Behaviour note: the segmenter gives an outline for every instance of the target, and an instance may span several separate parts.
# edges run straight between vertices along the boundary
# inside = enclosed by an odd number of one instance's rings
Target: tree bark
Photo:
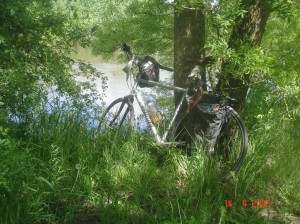
[[[191,60],[200,59],[204,56],[205,32],[205,17],[201,8],[183,7],[178,3],[181,1],[177,1],[177,6],[181,8],[175,8],[174,19],[174,82],[175,86],[186,88],[186,84],[187,78],[191,72],[195,65],[195,63]],[[189,119],[184,122],[186,127],[192,127],[197,117],[196,117],[194,113],[189,115]],[[182,92],[175,92],[175,106],[177,106],[182,96]],[[183,113],[187,108],[187,103],[183,105],[179,114]],[[186,140],[180,139],[186,142],[190,140],[189,136],[181,136],[178,138],[183,138]],[[202,72],[200,70],[201,77],[205,76],[204,69]]]
[[[205,17],[201,9],[175,8],[174,19],[174,85],[185,88],[187,78],[193,68],[194,63],[189,60],[198,59],[204,56],[204,51],[201,50],[204,48],[205,36]],[[175,92],[175,105],[177,105],[180,99],[180,94]]]
[[[231,35],[228,42],[228,47],[233,49],[237,51],[243,46],[255,47],[260,45],[265,29],[267,20],[271,12],[271,5],[268,1],[262,0],[242,0],[240,9],[248,11],[242,16],[242,15],[236,18],[236,22]],[[238,100],[238,104],[236,106],[236,111],[241,111],[242,106],[245,101],[249,86],[250,74],[246,74],[243,76],[243,80],[235,78],[233,74],[225,74],[226,82],[224,86],[230,96]],[[222,68],[222,73],[226,73],[226,69],[229,64],[225,62]]]

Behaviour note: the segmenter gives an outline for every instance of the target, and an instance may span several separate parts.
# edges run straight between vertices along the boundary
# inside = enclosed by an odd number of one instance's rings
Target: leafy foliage
[[[15,117],[18,122],[26,122],[31,119],[36,106],[42,101],[46,101],[49,88],[56,87],[57,92],[63,93],[74,97],[78,97],[83,87],[74,79],[73,64],[73,60],[69,57],[70,53],[76,44],[84,46],[90,42],[90,36],[85,34],[91,27],[86,27],[76,14],[77,10],[74,6],[73,2],[48,0],[34,1],[24,0],[8,1],[4,0],[0,2],[0,59],[0,100],[3,104],[6,114]],[[88,75],[96,74],[96,70],[90,71]],[[80,75],[88,74],[86,72]]]
[[[297,59],[299,56],[299,48],[297,43],[299,40],[298,23],[297,21],[300,15],[298,6],[294,6],[290,12],[291,16],[287,19],[282,19],[277,17],[276,14],[271,17],[268,24],[266,33],[262,44],[262,48],[264,52],[261,58],[261,63],[254,63],[256,69],[252,76],[252,86],[249,95],[249,102],[253,102],[248,106],[252,105],[253,109],[256,107],[257,113],[266,115],[270,113],[277,114],[279,118],[299,119],[299,110],[297,106],[299,103],[299,91],[300,81],[298,73],[300,69]],[[265,69],[259,70],[257,69],[260,64]]]
[[[95,44],[95,52],[110,55],[116,49],[118,41],[125,41],[131,44],[137,53],[160,53],[172,59],[173,4],[162,4],[161,0],[149,1],[87,0],[83,1],[67,0],[41,0],[37,1],[23,0],[0,0],[0,199],[0,223],[109,223],[114,222],[129,223],[280,223],[288,220],[287,215],[299,215],[299,173],[297,169],[299,154],[299,123],[300,119],[299,102],[299,23],[300,11],[296,1],[276,0],[272,6],[274,12],[269,20],[262,44],[258,49],[245,46],[238,50],[229,49],[227,43],[236,17],[247,13],[238,9],[240,0],[209,1],[205,8],[207,15],[207,49],[221,60],[229,60],[233,66],[229,68],[239,77],[246,73],[250,75],[250,88],[243,114],[250,134],[250,147],[245,165],[235,179],[225,184],[219,183],[218,174],[213,158],[209,158],[198,148],[188,157],[180,150],[160,147],[151,142],[151,136],[139,133],[123,141],[105,134],[96,136],[91,127],[101,108],[94,108],[93,103],[97,94],[89,83],[95,76],[103,77],[90,64],[78,63],[76,69],[69,55],[75,45],[86,46],[91,43]],[[224,200],[232,199],[238,204],[242,199],[252,200],[261,198],[270,199],[275,216],[267,217],[262,210],[249,208],[225,208]],[[25,124],[21,137],[15,134],[15,126],[10,123],[14,119]],[[49,103],[46,95],[50,87],[57,89],[61,94]],[[168,99],[162,98],[162,102],[168,104]],[[106,79],[102,78],[104,88]],[[201,1],[184,1],[188,3]]]
[[[232,181],[225,183],[220,183],[219,169],[213,158],[208,157],[200,148],[194,148],[189,157],[180,149],[162,147],[154,144],[152,137],[146,134],[136,133],[125,139],[119,136],[102,133],[95,135],[94,131],[87,128],[89,117],[83,117],[81,109],[73,110],[55,105],[56,110],[49,113],[39,112],[39,122],[32,123],[32,133],[28,138],[16,143],[6,130],[0,128],[0,139],[9,137],[11,145],[0,149],[0,195],[2,200],[0,204],[0,223],[33,223],[37,222],[52,223],[123,223],[227,223],[279,223],[286,218],[287,212],[294,216],[299,209],[299,173],[297,168],[299,152],[298,145],[288,133],[292,123],[273,119],[274,123],[269,122],[270,128],[259,124],[251,134],[251,143],[245,165]],[[269,217],[263,209],[251,207],[251,201],[260,199],[271,200],[271,211],[276,211],[275,217]],[[225,200],[233,200],[234,207],[226,207]],[[241,200],[247,200],[247,207],[242,207]],[[258,123],[265,124],[262,118]],[[274,132],[279,126],[281,131]]]
[[[123,4],[116,4],[113,2],[110,4],[111,8],[107,13],[109,14],[106,19],[104,19],[97,31],[97,39],[94,44],[94,53],[103,54],[110,57],[115,50],[119,47],[117,43],[124,41],[131,44],[137,54],[152,54],[159,52],[164,56],[172,57],[173,27],[173,14],[171,5],[163,4],[160,0],[150,1],[140,1],[136,0]]]

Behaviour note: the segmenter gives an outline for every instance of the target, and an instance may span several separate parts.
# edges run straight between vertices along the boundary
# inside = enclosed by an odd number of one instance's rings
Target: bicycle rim
[[[248,147],[248,137],[246,129],[244,123],[238,113],[232,108],[226,105],[225,110],[225,121],[223,124],[215,146],[215,155],[214,159],[217,165],[217,170],[222,178],[223,182],[229,179],[239,170],[243,163],[245,159],[247,153]]]
[[[123,134],[131,130],[134,125],[134,113],[132,104],[128,101],[128,98],[124,97],[125,98],[120,98],[111,103],[104,112],[101,117],[99,121],[98,131],[102,132],[106,132],[108,131],[113,132],[117,132]]]
[[[199,145],[204,146],[199,148],[206,150],[213,165],[215,170],[221,178],[222,181],[225,181],[229,179],[239,170],[243,163],[245,159],[247,153],[248,145],[248,138],[246,129],[244,123],[238,113],[232,108],[227,105],[224,109],[225,115],[225,119],[222,124],[220,133],[217,138],[216,142],[214,146],[214,152],[210,154],[208,147],[205,140],[199,138],[199,135],[196,135],[195,130],[185,124],[188,114],[186,114],[180,118],[174,128],[170,137],[170,141],[177,141],[184,142],[186,147],[190,147],[193,143],[199,146]]]

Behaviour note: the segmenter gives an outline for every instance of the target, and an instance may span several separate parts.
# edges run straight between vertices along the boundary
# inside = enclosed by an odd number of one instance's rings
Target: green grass
[[[32,124],[23,138],[14,138],[13,131],[0,132],[0,140],[10,140],[0,146],[0,223],[132,223],[230,223],[289,223],[289,216],[299,216],[299,207],[300,203],[298,161],[299,155],[299,144],[290,133],[293,129],[292,122],[273,123],[270,129],[251,130],[249,151],[245,163],[239,173],[229,182],[221,183],[214,161],[199,149],[194,149],[191,155],[187,156],[183,149],[157,147],[149,135],[135,133],[124,138],[106,133],[95,136],[92,130],[87,129],[84,122],[77,113],[56,112],[52,114],[40,113],[40,123]],[[252,200],[271,200],[271,209],[252,208]],[[225,200],[232,200],[234,207],[226,207]],[[246,208],[241,205],[243,199],[249,204]]]

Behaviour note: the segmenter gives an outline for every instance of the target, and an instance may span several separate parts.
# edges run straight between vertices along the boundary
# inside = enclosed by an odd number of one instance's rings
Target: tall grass
[[[266,131],[264,127],[250,132],[250,148],[244,165],[238,174],[230,182],[222,183],[213,160],[200,149],[195,148],[189,156],[181,149],[157,146],[148,134],[134,133],[125,138],[107,133],[101,133],[95,136],[94,131],[86,126],[86,121],[78,111],[58,111],[50,113],[40,112],[38,121],[28,127],[28,134],[22,139],[13,137],[13,133],[1,133],[1,139],[9,139],[9,143],[0,145],[0,223],[143,223],[280,223],[289,223],[289,217],[299,215],[299,174],[298,170],[299,144],[289,133],[294,129],[291,122],[271,123]],[[270,200],[272,208],[252,208],[252,200]],[[232,200],[233,206],[227,208],[224,200]],[[242,207],[242,200],[246,200],[248,207]]]

